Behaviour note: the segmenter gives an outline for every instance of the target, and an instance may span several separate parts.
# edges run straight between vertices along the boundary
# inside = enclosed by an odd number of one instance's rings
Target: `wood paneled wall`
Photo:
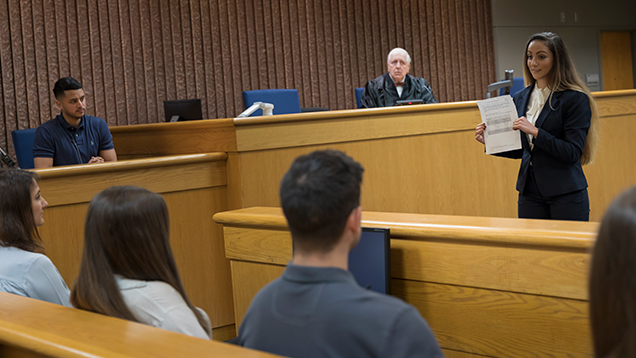
[[[235,117],[242,109],[241,91],[265,88],[298,88],[302,107],[355,108],[354,89],[386,71],[386,55],[391,48],[399,46],[408,50],[413,58],[411,74],[429,79],[436,97],[442,101],[456,101],[482,98],[488,83],[495,80],[493,38],[490,0],[112,0],[0,0],[0,144],[13,153],[10,131],[17,129],[34,128],[58,113],[51,91],[57,78],[70,75],[81,81],[87,94],[88,113],[105,118],[110,126],[159,122],[164,117],[162,101],[169,99],[202,98],[204,118]]]

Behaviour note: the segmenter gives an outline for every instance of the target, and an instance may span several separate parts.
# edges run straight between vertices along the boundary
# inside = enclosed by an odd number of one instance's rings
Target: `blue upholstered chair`
[[[513,84],[511,87],[510,91],[510,95],[513,96],[518,92],[524,89],[524,78],[522,77],[515,77],[517,78],[513,78]],[[504,89],[503,87],[500,91],[500,95],[504,95]]]
[[[363,93],[364,87],[357,87],[359,88],[355,88],[355,93],[357,108],[361,108],[362,102],[361,98]]]
[[[264,90],[243,91],[243,100],[245,109],[249,108],[253,103],[258,101],[274,104],[273,115],[295,113],[301,113],[301,110],[298,91],[295,89],[266,89]],[[263,110],[259,109],[250,116],[261,116]]]
[[[33,153],[33,145],[36,128],[29,129],[19,130],[12,131],[12,137],[14,145],[16,156],[18,162],[18,166],[23,169],[30,169],[34,168]]]

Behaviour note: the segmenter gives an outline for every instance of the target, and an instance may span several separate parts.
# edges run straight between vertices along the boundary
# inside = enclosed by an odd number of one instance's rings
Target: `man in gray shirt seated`
[[[367,290],[358,285],[348,269],[348,253],[358,243],[361,233],[360,185],[364,168],[340,151],[326,150],[311,153],[297,158],[281,182],[280,193],[281,204],[291,232],[294,250],[293,258],[282,275],[262,289],[254,298],[240,327],[238,340],[240,345],[281,355],[293,357],[444,357],[428,324],[414,307],[394,297]]]

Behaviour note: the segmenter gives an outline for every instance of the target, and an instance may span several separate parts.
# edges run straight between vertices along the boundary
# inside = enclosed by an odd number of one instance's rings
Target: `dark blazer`
[[[522,149],[502,153],[498,155],[510,158],[522,159],[517,181],[516,188],[519,192],[523,192],[531,163],[539,192],[546,198],[569,193],[587,188],[587,182],[580,161],[591,121],[591,110],[588,96],[582,92],[571,90],[553,92],[550,104],[546,102],[535,124],[539,131],[538,135],[534,140],[534,150],[530,150],[527,135],[520,130]],[[525,116],[528,103],[535,85],[531,85],[516,94],[513,98],[519,117]]]
[[[393,106],[397,100],[405,100],[422,99],[424,103],[436,103],[440,102],[435,97],[430,86],[426,80],[422,78],[412,76],[408,74],[405,77],[402,95],[399,96],[394,83],[388,72],[370,81],[365,85],[361,99],[361,108],[388,107]]]

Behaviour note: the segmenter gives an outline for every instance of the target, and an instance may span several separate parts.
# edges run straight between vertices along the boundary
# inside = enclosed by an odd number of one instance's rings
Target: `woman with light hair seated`
[[[172,331],[206,339],[211,338],[211,324],[206,314],[193,306],[185,293],[169,243],[169,220],[167,207],[162,197],[145,189],[132,186],[122,186],[107,189],[96,195],[90,203],[85,222],[84,248],[79,273],[71,294],[71,302],[77,308],[138,322]]]

